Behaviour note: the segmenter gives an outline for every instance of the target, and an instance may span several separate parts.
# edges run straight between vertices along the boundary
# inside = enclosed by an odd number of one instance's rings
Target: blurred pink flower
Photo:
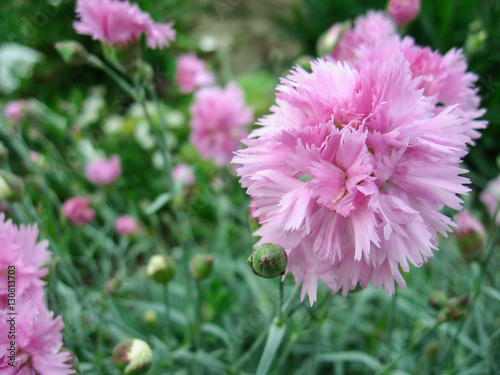
[[[172,170],[173,179],[181,185],[184,186],[189,187],[193,185],[195,181],[195,176],[193,171],[191,167],[185,164],[179,164]]]
[[[312,74],[298,67],[278,86],[276,105],[271,108],[273,113],[260,120],[261,127],[253,131],[244,142],[248,147],[237,152],[233,162],[240,165],[237,172],[252,201],[253,217],[265,217],[255,235],[262,237],[258,244],[275,243],[285,247],[289,260],[287,271],[293,273],[297,283],[302,282],[302,299],[307,293],[311,303],[315,302],[318,280],[322,280],[335,292],[342,289],[344,295],[357,286],[365,287],[370,283],[392,295],[395,289],[394,281],[405,288],[401,270],[409,273],[409,263],[418,267],[423,265],[437,247],[437,233],[445,234],[450,231],[451,220],[439,211],[445,206],[460,210],[462,201],[457,195],[467,193],[469,189],[464,186],[469,180],[459,175],[466,171],[458,167],[467,150],[466,144],[470,139],[465,133],[465,121],[454,106],[435,114],[431,98],[423,96],[412,76],[409,63],[401,53],[380,62],[362,64],[359,69],[342,63],[332,63],[319,59],[311,64]]]
[[[39,305],[43,305],[43,286],[46,284],[40,279],[48,274],[48,269],[44,268],[50,258],[50,253],[47,249],[48,245],[48,241],[44,240],[37,242],[38,232],[36,224],[27,226],[21,225],[18,227],[9,220],[5,220],[5,214],[0,212],[0,283],[6,287],[0,288],[0,309],[6,308],[8,277],[9,266],[14,267],[15,281],[16,299],[28,299]]]
[[[210,159],[218,166],[228,165],[233,157],[233,152],[237,150],[240,144],[240,140],[246,137],[247,133],[245,126],[249,124],[253,121],[253,114],[252,109],[246,106],[243,91],[234,83],[229,83],[225,89],[217,87],[205,87],[196,92],[193,103],[190,110],[192,118],[190,123],[192,130],[190,140],[197,148],[201,156],[205,158]]]
[[[364,16],[360,16],[354,20],[354,27],[344,32],[333,50],[332,57],[336,60],[352,60],[356,50],[360,47],[365,46],[370,46],[375,44],[380,40],[384,40],[395,34],[396,36],[396,26],[392,21],[385,13],[378,11],[370,11]]]
[[[489,182],[486,189],[480,194],[480,199],[487,209],[491,217],[495,215],[498,205],[500,201],[500,176],[495,179]],[[497,217],[496,222],[500,226],[500,213]]]
[[[119,155],[114,155],[109,159],[95,160],[87,165],[85,172],[87,179],[91,182],[100,185],[110,185],[120,176],[122,171],[121,166],[121,161]]]
[[[404,25],[416,18],[420,11],[420,0],[390,0],[388,6],[388,12],[392,19],[399,25]]]
[[[485,231],[482,225],[478,220],[471,216],[470,212],[465,209],[458,214],[454,217],[457,227],[455,231],[456,235],[460,238],[464,236],[471,236],[476,233],[481,236],[485,236]]]
[[[90,200],[86,198],[80,197],[74,197],[69,199],[64,203],[63,208],[63,213],[68,219],[71,223],[79,225],[86,224],[93,220],[95,216],[95,212],[90,206]]]
[[[190,93],[200,87],[214,84],[214,78],[212,74],[206,70],[205,62],[193,54],[183,54],[177,60],[175,82],[179,87],[182,93]]]
[[[21,121],[23,118],[23,112],[26,106],[26,101],[22,100],[18,100],[16,101],[12,101],[7,103],[4,110],[4,114],[5,118],[16,121]]]
[[[94,39],[114,46],[121,47],[136,42],[140,37],[142,33],[146,34],[148,47],[154,49],[169,46],[171,42],[175,40],[176,31],[172,28],[173,22],[162,24],[155,23],[149,14],[141,10],[137,4],[132,4],[128,1],[110,0],[78,0],[76,10],[78,21],[74,22],[74,28],[78,33],[86,35],[91,35]]]
[[[114,227],[115,231],[123,235],[128,235],[133,233],[137,230],[138,226],[136,220],[132,217],[128,215],[121,215],[116,221]]]
[[[7,315],[9,310],[0,310],[0,332],[5,333],[0,336],[0,373],[4,375],[64,375],[75,374],[75,370],[70,370],[71,365],[63,363],[70,358],[69,352],[59,352],[63,345],[61,330],[65,327],[60,316],[54,319],[53,312],[48,311],[45,305],[39,306],[28,300],[16,302],[15,328],[15,340],[10,340],[6,332],[9,332],[11,315]],[[15,368],[8,364],[13,360]],[[10,344],[14,341],[14,345]]]

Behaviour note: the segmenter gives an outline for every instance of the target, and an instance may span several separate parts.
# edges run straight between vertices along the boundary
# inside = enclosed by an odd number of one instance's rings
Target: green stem
[[[168,285],[167,283],[164,287],[164,294],[165,310],[165,314],[164,335],[164,341],[167,341],[168,337],[168,336],[171,332],[170,325],[170,302]]]
[[[316,355],[318,351],[319,335],[319,333],[320,323],[316,322],[313,322],[314,326],[313,346],[311,358],[310,356],[310,368],[308,372],[309,375],[315,375],[316,373]]]
[[[107,74],[126,92],[136,101],[138,102],[141,100],[140,96],[132,86],[121,76],[112,69],[95,55],[91,55],[89,58],[89,64],[103,71]]]
[[[196,309],[194,321],[194,336],[195,352],[195,356],[193,356],[193,364],[194,374],[198,374],[200,369],[196,353],[197,354],[200,351],[202,346],[201,327],[202,322],[201,303],[201,283],[198,279],[195,282],[197,294],[196,303]]]
[[[279,297],[277,309],[277,316],[278,322],[280,322],[281,324],[282,318],[283,299],[284,293],[284,283],[280,278],[279,283]]]

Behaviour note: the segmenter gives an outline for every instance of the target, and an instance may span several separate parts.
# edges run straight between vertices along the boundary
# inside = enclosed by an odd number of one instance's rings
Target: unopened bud
[[[344,32],[351,27],[349,20],[348,22],[337,23],[332,26],[324,33],[320,37],[317,42],[316,47],[316,54],[320,57],[331,55],[336,46],[341,38]]]
[[[146,373],[149,369],[152,363],[153,357],[153,353],[149,345],[143,340],[130,338],[122,341],[117,345],[113,351],[113,361],[116,367],[125,375],[138,375]]]
[[[391,17],[397,24],[401,26],[405,25],[417,17],[420,11],[420,0],[390,0],[388,6],[388,12]]]
[[[432,360],[436,360],[438,358],[439,352],[439,342],[435,342],[435,341],[427,344],[424,349],[425,354],[428,358]]]
[[[163,284],[167,284],[172,280],[175,275],[176,271],[176,267],[175,263],[171,257],[163,255],[154,255],[149,261],[147,267],[147,275],[153,280],[159,283]]]
[[[78,359],[75,354],[74,352],[67,348],[61,348],[60,353],[67,353],[69,354],[68,358],[63,363],[72,366],[68,369],[70,370],[75,370],[74,375],[80,375],[81,373]]]
[[[82,65],[87,61],[88,57],[88,53],[86,49],[79,43],[75,41],[65,41],[61,42],[55,43],[55,47],[65,62],[70,65]]]
[[[9,200],[17,200],[22,198],[24,194],[24,187],[23,180],[19,177],[11,173],[0,170],[0,199]]]
[[[465,318],[469,301],[469,295],[464,295],[466,296],[460,297],[450,298],[440,313],[438,317],[438,322],[451,321],[459,321]]]
[[[275,244],[267,243],[261,245],[255,249],[250,257],[248,258],[248,262],[253,272],[257,275],[268,279],[283,275],[286,269],[288,260],[287,253],[281,246]]]
[[[153,79],[154,73],[153,69],[150,64],[147,63],[141,60],[140,60],[136,62],[128,69],[128,71],[131,75],[135,76],[142,82],[149,82]]]
[[[468,210],[465,209],[453,218],[457,224],[457,229],[455,230],[455,234],[458,239],[458,244],[463,257],[468,261],[481,260],[484,254],[484,241],[485,231],[481,223],[471,215]]]
[[[447,301],[448,300],[446,295],[443,291],[439,290],[435,290],[429,295],[428,302],[431,307],[436,310],[440,310],[446,305]]]
[[[189,267],[190,272],[193,278],[197,280],[202,280],[207,278],[211,273],[213,266],[214,257],[212,255],[202,254],[197,254],[193,256],[190,262]]]
[[[158,315],[155,311],[151,309],[146,309],[148,310],[145,310],[142,316],[143,321],[146,326],[152,329],[156,327],[158,325],[159,319]]]

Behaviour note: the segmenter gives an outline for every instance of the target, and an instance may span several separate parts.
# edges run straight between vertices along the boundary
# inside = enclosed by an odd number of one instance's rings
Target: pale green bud
[[[251,256],[248,258],[248,262],[253,272],[257,275],[268,279],[283,275],[286,269],[288,260],[287,253],[281,246],[275,244],[267,243],[261,245],[255,249]]]
[[[146,373],[149,369],[152,363],[153,357],[153,353],[149,345],[145,341],[134,338],[131,338],[124,340],[117,345],[113,351],[113,361],[116,367],[126,375],[138,375]]]
[[[150,278],[159,283],[164,284],[168,284],[172,280],[175,275],[176,271],[176,267],[175,263],[171,257],[163,255],[154,255],[149,261],[147,267],[147,274]]]

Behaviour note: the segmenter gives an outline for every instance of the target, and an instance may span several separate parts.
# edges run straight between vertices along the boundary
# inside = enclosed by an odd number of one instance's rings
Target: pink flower
[[[48,269],[44,268],[50,257],[50,253],[47,249],[49,241],[43,240],[37,243],[38,231],[36,224],[27,226],[21,225],[18,227],[9,220],[5,220],[5,214],[0,212],[0,283],[6,287],[0,288],[0,309],[6,308],[7,300],[7,295],[8,275],[10,269],[15,279],[15,283],[16,299],[28,299],[39,305],[43,305],[43,286],[46,284],[40,279],[48,274]]]
[[[7,103],[4,110],[4,114],[5,118],[16,121],[21,121],[23,118],[23,112],[26,106],[26,101],[22,100],[17,100],[19,101],[12,101]]]
[[[179,164],[172,170],[173,179],[181,185],[184,186],[189,187],[193,185],[195,181],[195,176],[193,171],[192,168],[185,164]]]
[[[390,0],[388,6],[388,10],[389,14],[394,21],[399,25],[404,25],[408,23],[414,19],[419,14],[420,10],[420,0]]]
[[[447,108],[458,106],[461,116],[467,122],[463,129],[471,139],[478,139],[481,135],[478,130],[486,127],[487,123],[477,119],[484,114],[485,110],[479,109],[480,99],[477,94],[478,90],[474,85],[478,78],[475,74],[467,72],[467,66],[462,51],[453,49],[444,55],[427,47],[418,46],[411,37],[406,37],[402,40],[396,35],[368,46],[362,46],[353,52],[354,56],[349,62],[359,68],[363,64],[376,61],[381,62],[399,53],[403,53],[404,57],[409,61],[413,79],[417,82],[417,88],[424,90],[424,95],[430,98],[435,107],[434,112],[438,113]]]
[[[262,239],[257,243],[275,243],[285,247],[289,261],[287,271],[293,274],[297,283],[302,282],[302,299],[307,293],[312,304],[315,300],[318,280],[322,280],[335,292],[342,289],[344,295],[359,285],[365,287],[370,283],[391,293],[395,290],[394,281],[404,288],[405,282],[399,270],[409,272],[409,263],[418,267],[423,265],[437,247],[437,233],[445,234],[450,231],[451,220],[439,211],[445,206],[460,210],[462,202],[457,194],[466,194],[468,180],[459,175],[466,172],[458,167],[467,150],[466,144],[470,139],[465,133],[466,123],[455,106],[435,114],[431,98],[424,96],[413,78],[409,62],[400,53],[383,61],[363,64],[357,69],[346,64],[326,62],[320,59],[312,63],[312,74],[298,67],[278,87],[276,105],[271,108],[272,114],[260,120],[261,127],[253,131],[244,143],[249,147],[237,152],[233,162],[240,165],[237,171],[243,185],[252,198],[253,216],[262,218],[260,227],[254,234]]]
[[[136,220],[132,217],[127,215],[121,215],[116,221],[114,227],[116,232],[117,232],[123,235],[128,235],[134,233],[137,229],[137,224]]]
[[[175,83],[179,86],[181,93],[191,93],[196,89],[203,86],[214,84],[214,78],[212,74],[206,70],[204,61],[198,58],[193,54],[186,54],[179,57],[176,64],[177,72],[175,78]]]
[[[70,370],[71,365],[63,363],[70,358],[69,352],[60,352],[63,343],[61,331],[64,327],[61,317],[53,318],[53,312],[49,312],[44,305],[39,306],[26,300],[15,305],[17,315],[15,316],[16,332],[16,339],[13,341],[9,339],[7,334],[10,328],[9,320],[12,316],[8,315],[9,310],[0,310],[0,332],[5,333],[0,336],[0,373],[7,375],[16,375],[20,374],[31,375],[65,375],[74,374],[75,370]],[[15,368],[8,364],[14,359]],[[12,352],[17,353],[10,358]]]
[[[169,46],[171,42],[175,40],[175,30],[172,29],[173,23],[156,24],[148,13],[142,11],[138,6],[127,1],[111,0],[78,0],[76,9],[77,17],[80,19],[74,23],[74,28],[79,34],[90,35],[96,40],[119,47],[134,43],[139,39],[142,33],[146,34],[148,47],[154,49]]]
[[[497,210],[500,199],[500,176],[495,179],[489,182],[487,187],[480,195],[480,199],[487,209],[491,217],[493,218]],[[496,219],[496,223],[500,226],[500,213]]]
[[[98,160],[91,162],[86,168],[85,173],[88,180],[93,183],[100,185],[109,185],[113,183],[121,174],[121,161],[118,155],[113,155],[110,159],[106,159]]]
[[[63,213],[68,219],[72,224],[81,225],[86,224],[93,220],[95,216],[95,212],[90,206],[90,200],[86,198],[80,197],[73,197],[66,201],[63,206]]]
[[[352,59],[357,48],[364,46],[370,46],[375,44],[380,40],[384,40],[396,34],[396,28],[393,22],[385,13],[378,11],[371,11],[366,14],[368,15],[358,17],[354,22],[354,28],[348,30],[343,33],[341,38],[333,51],[332,55],[335,60],[350,60]]]
[[[470,237],[477,233],[481,237],[485,235],[485,231],[482,225],[478,220],[471,216],[470,212],[465,209],[458,214],[453,218],[457,222],[457,227],[455,231],[456,235],[460,238],[465,236]]]
[[[241,89],[234,83],[229,83],[225,89],[217,87],[209,87],[203,88],[196,92],[194,100],[190,110],[192,118],[190,123],[192,128],[191,141],[197,148],[201,156],[212,160],[216,165],[221,166],[229,164],[235,150],[239,147],[241,139],[247,136],[247,132],[245,126],[253,121],[253,114],[251,109],[245,105],[244,95]]]

